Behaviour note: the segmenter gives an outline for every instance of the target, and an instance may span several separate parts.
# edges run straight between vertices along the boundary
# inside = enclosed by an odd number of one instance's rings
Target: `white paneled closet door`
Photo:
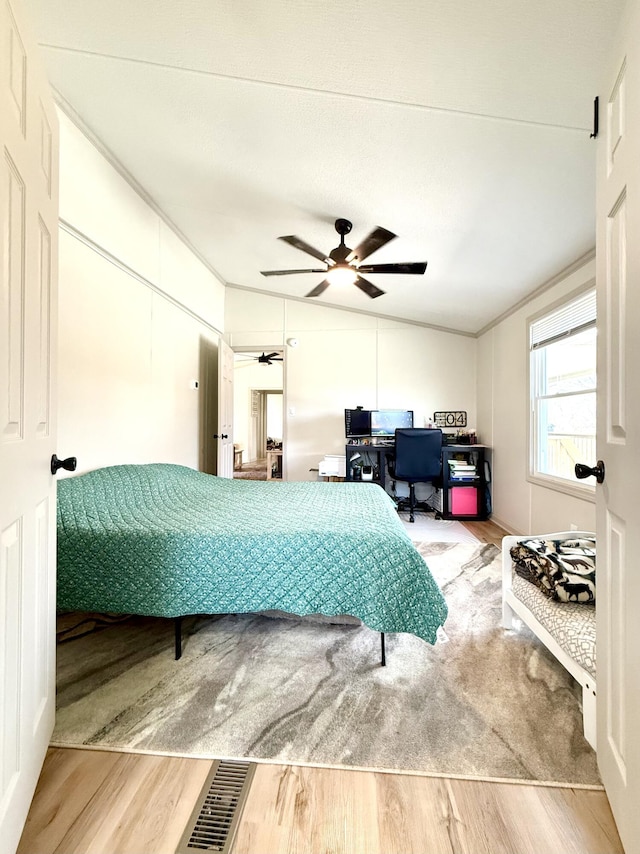
[[[637,388],[640,371],[640,336],[637,329],[640,316],[640,57],[640,0],[630,0],[612,53],[608,74],[599,97],[600,125],[598,144],[597,248],[598,333],[598,458],[604,462],[605,477],[597,492],[598,579],[597,634],[598,651],[597,744],[599,766],[625,850],[629,854],[640,851],[640,665],[640,621],[637,614],[640,597],[640,479],[637,462],[640,439],[640,395]]]
[[[0,853],[15,852],[52,731],[55,711],[55,483],[49,463],[55,448],[55,354],[58,204],[58,144],[57,115],[35,43],[30,39],[19,0],[0,0],[0,150],[2,154],[0,185],[0,713]]]
[[[233,350],[220,337],[218,345],[218,398],[217,431],[214,437],[217,441],[217,476],[233,479],[234,461],[233,434],[233,403],[234,359]]]

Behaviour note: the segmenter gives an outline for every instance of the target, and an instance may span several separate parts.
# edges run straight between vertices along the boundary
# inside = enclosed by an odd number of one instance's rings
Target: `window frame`
[[[577,480],[573,481],[553,475],[536,472],[535,468],[538,452],[538,443],[539,439],[536,426],[536,401],[540,396],[535,393],[537,387],[534,372],[534,350],[531,345],[531,328],[537,321],[556,312],[566,305],[595,290],[596,286],[595,278],[575,290],[568,293],[527,318],[525,327],[526,341],[527,376],[527,451],[526,478],[527,482],[573,496],[595,504],[595,483]],[[555,399],[563,395],[551,395]],[[583,392],[591,394],[593,390]],[[588,465],[592,461],[584,460]],[[597,380],[595,392],[597,396]],[[576,392],[569,395],[574,397]]]

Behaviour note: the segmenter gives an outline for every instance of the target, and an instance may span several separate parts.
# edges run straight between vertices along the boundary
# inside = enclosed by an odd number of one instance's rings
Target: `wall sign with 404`
[[[436,427],[445,428],[467,427],[467,411],[440,411],[438,412],[434,412],[433,420]]]

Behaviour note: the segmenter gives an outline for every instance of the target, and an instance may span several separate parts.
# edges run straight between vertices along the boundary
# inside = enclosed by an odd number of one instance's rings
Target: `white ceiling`
[[[325,291],[322,302],[469,332],[477,331],[594,247],[594,143],[589,137],[603,59],[622,4],[620,0],[290,0],[27,0],[53,87],[226,283],[301,297],[323,278],[322,274],[264,278],[259,270],[317,267],[318,262],[276,238],[293,233],[326,253],[340,242],[332,222],[342,216],[355,223],[347,244],[353,247],[378,224],[399,235],[368,262],[429,261],[425,276],[370,276],[387,294],[373,301],[353,286]]]

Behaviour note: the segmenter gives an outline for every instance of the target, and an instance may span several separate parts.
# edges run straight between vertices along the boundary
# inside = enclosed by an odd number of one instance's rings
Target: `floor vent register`
[[[198,798],[195,806],[175,854],[191,854],[196,851],[230,852],[240,818],[251,784],[255,770],[255,763],[216,760]]]

